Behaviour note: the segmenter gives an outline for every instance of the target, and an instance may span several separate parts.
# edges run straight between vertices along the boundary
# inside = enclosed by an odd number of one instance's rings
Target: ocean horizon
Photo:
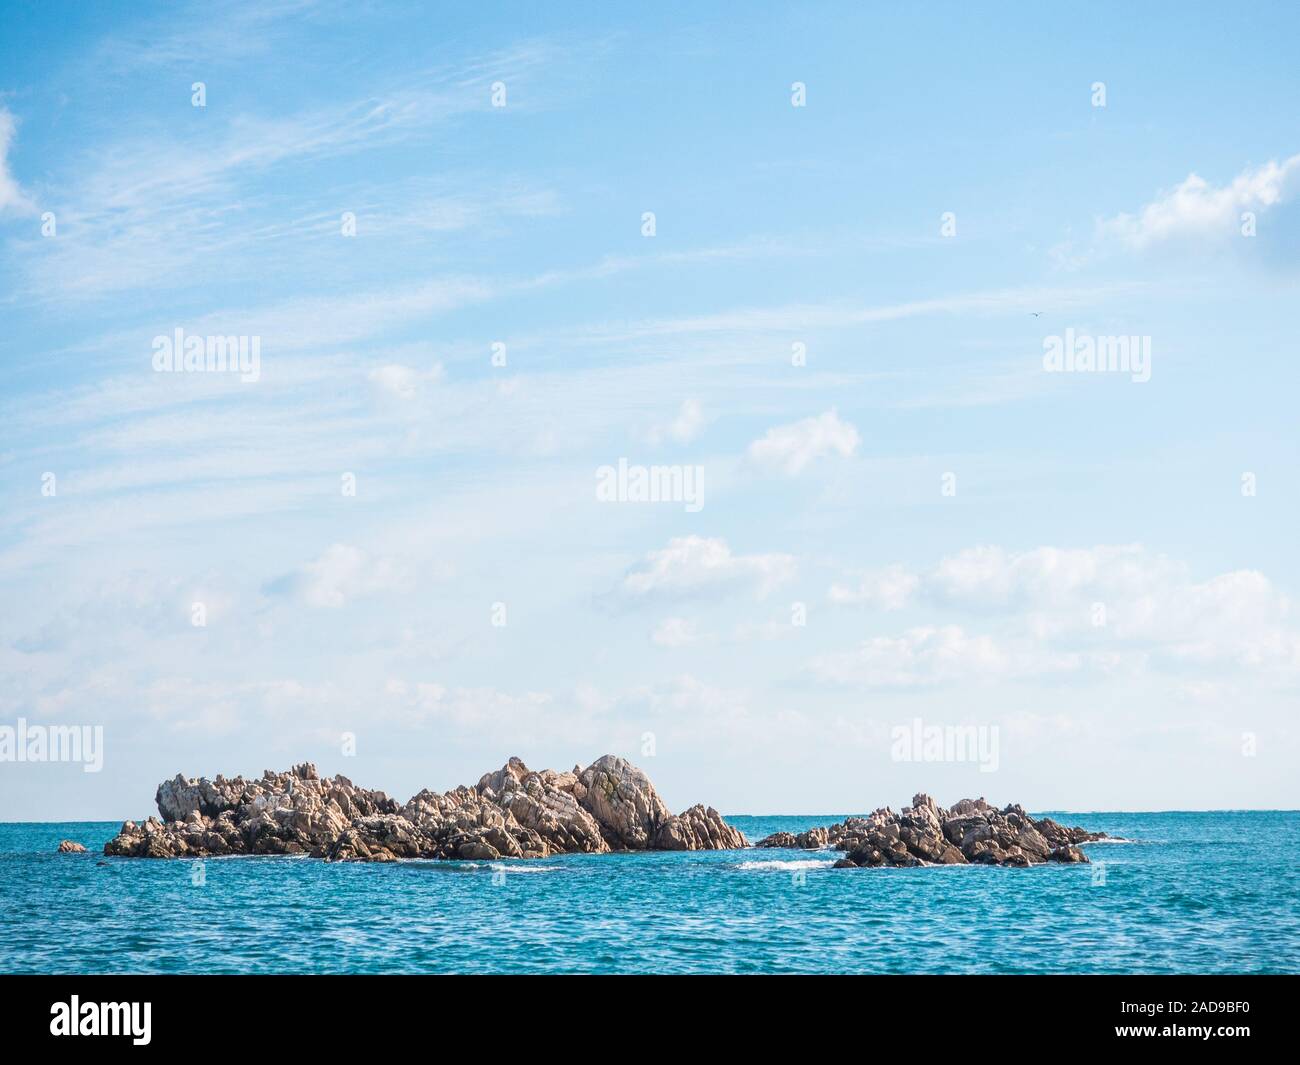
[[[1043,811],[1055,818],[1118,838],[1082,844],[1091,864],[1005,868],[974,865],[836,870],[837,850],[762,849],[562,855],[545,858],[486,861],[405,860],[392,863],[329,863],[313,858],[259,856],[165,859],[104,858],[102,845],[119,830],[119,822],[0,823],[0,971],[20,973],[1158,973],[1282,973],[1300,969],[1300,871],[1291,857],[1300,841],[1300,813],[1291,811],[1136,812]],[[726,817],[751,842],[777,831],[797,832],[843,819],[845,814]],[[55,854],[62,838],[85,844],[86,854]]]
[[[1027,811],[1036,818],[1049,817],[1057,820],[1084,815],[1116,816],[1158,814],[1231,814],[1256,813],[1300,814],[1300,808],[1242,808],[1125,810],[1044,808]],[[777,819],[809,819],[815,824],[821,825],[843,820],[847,817],[860,817],[868,815],[871,810],[859,810],[849,813],[721,813],[722,818],[730,823],[742,819],[765,821]],[[0,826],[87,825],[91,826],[112,825],[117,829],[127,820],[141,821],[150,816],[157,816],[157,811],[152,809],[146,813],[113,819],[60,819],[40,820],[0,818]]]

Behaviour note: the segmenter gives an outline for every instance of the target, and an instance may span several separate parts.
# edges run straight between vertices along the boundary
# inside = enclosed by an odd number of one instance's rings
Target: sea
[[[297,857],[161,860],[104,858],[101,847],[120,828],[117,823],[0,823],[0,973],[1300,973],[1300,812],[1048,813],[1054,819],[1124,839],[1083,846],[1093,864],[1000,868],[832,869],[837,852],[781,850],[581,855],[522,861],[337,864]],[[752,841],[778,830],[796,831],[844,819],[837,815],[727,817]],[[58,855],[56,846],[65,837],[86,845],[87,854]]]

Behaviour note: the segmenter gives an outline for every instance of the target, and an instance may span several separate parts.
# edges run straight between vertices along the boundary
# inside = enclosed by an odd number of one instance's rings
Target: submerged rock
[[[964,799],[948,809],[940,808],[929,795],[919,794],[899,814],[886,807],[864,817],[850,817],[840,824],[799,833],[779,832],[757,842],[755,847],[795,847],[810,849],[830,846],[847,854],[835,863],[836,868],[978,863],[1005,866],[1027,866],[1051,861],[1069,863],[1089,861],[1076,844],[1105,838],[1105,833],[1094,833],[1081,828],[1067,828],[1048,818],[1035,820],[1018,804],[999,810],[982,799]]]
[[[57,848],[57,853],[85,853],[87,849],[85,846],[77,842],[65,839],[60,842]]]
[[[258,854],[302,854],[338,861],[392,861],[404,858],[489,860],[625,850],[708,850],[746,847],[746,840],[711,807],[696,805],[677,816],[670,813],[645,774],[624,759],[607,754],[585,769],[534,772],[516,757],[472,787],[462,786],[441,794],[424,789],[402,806],[382,792],[358,788],[346,777],[320,778],[314,765],[303,763],[284,773],[265,772],[261,779],[188,779],[179,775],[159,786],[155,798],[161,818],[124,822],[119,834],[104,846],[106,856],[171,857]]]

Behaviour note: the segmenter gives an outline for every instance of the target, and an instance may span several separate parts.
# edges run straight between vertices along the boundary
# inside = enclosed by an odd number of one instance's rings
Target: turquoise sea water
[[[976,972],[981,973],[1300,972],[1300,815],[1294,812],[1053,814],[1057,819],[1137,841],[1085,846],[1093,862],[1104,862],[1104,883],[1093,866],[831,870],[834,852],[760,851],[571,856],[529,862],[336,865],[300,858],[206,859],[197,885],[195,862],[103,858],[99,852],[118,824],[0,824],[0,972],[684,972]],[[728,818],[750,838],[838,821],[844,816]],[[53,853],[62,837],[90,847],[85,856]]]

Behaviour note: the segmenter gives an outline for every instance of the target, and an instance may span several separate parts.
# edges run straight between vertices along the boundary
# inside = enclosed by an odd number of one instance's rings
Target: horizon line
[[[1211,809],[1100,809],[1078,810],[1059,808],[1032,809],[1027,812],[1043,815],[1061,814],[1082,815],[1171,814],[1300,813],[1300,808],[1268,808],[1234,807]],[[751,818],[772,818],[785,817],[842,819],[869,815],[873,810],[865,810],[860,812],[838,813],[721,813],[724,819],[744,817]],[[113,819],[69,819],[44,821],[0,819],[0,825],[120,824],[127,820],[138,821],[137,817]]]

